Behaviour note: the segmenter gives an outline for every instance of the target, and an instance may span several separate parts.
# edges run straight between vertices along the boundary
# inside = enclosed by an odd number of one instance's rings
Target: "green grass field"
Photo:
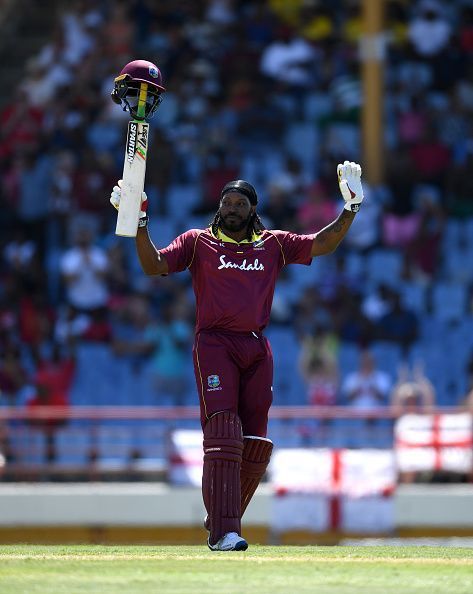
[[[417,546],[343,547],[287,547],[253,546],[245,553],[212,553],[202,546],[53,546],[12,545],[0,547],[0,594],[7,594],[116,594],[204,594],[297,594],[301,593],[334,594],[414,594],[418,593],[439,594],[471,594],[473,590],[473,548],[459,548]]]

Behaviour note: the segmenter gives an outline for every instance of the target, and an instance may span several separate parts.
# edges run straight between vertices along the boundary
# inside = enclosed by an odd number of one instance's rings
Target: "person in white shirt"
[[[375,362],[372,353],[368,350],[364,350],[360,352],[360,362],[358,370],[348,374],[342,385],[342,394],[346,403],[351,406],[358,409],[368,409],[385,405],[388,403],[388,398],[392,383],[390,376],[386,373],[380,370],[376,369]]]
[[[419,54],[428,58],[436,55],[446,47],[450,39],[452,32],[451,26],[442,13],[442,5],[434,0],[424,0],[420,6],[420,14],[409,24],[408,33],[408,37],[418,53]]]
[[[60,267],[67,290],[67,300],[76,310],[84,312],[91,312],[105,306],[108,300],[109,295],[106,277],[108,265],[108,260],[105,251],[92,243],[92,235],[89,229],[81,227],[77,232],[76,239],[76,245],[65,252],[61,258]]]
[[[268,77],[296,87],[308,87],[313,81],[313,77],[311,69],[316,58],[316,53],[313,47],[304,39],[296,36],[292,36],[291,31],[281,28],[276,39],[266,47],[261,56],[260,69],[263,74]]]

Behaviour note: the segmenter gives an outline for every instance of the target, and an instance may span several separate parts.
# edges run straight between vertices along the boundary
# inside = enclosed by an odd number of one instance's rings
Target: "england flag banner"
[[[323,532],[330,531],[341,532],[378,533],[391,531],[394,526],[392,495],[394,491],[396,479],[396,472],[393,451],[387,450],[278,449],[274,452],[270,467],[270,478],[275,493],[272,512],[272,530],[276,533],[301,529],[314,532]]]
[[[398,419],[395,426],[395,452],[397,468],[401,472],[444,471],[459,473],[471,473],[473,462],[473,448],[472,415],[467,413],[419,415],[413,414],[406,415]]]

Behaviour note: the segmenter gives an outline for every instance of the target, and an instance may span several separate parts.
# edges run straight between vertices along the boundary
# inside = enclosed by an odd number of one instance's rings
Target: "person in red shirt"
[[[218,210],[212,223],[207,229],[192,229],[179,236],[166,248],[158,250],[150,239],[147,229],[147,196],[142,194],[142,206],[136,239],[136,249],[143,271],[149,275],[165,275],[188,269],[191,274],[196,303],[196,323],[193,355],[195,374],[200,403],[203,434],[204,462],[202,487],[204,503],[208,514],[205,523],[209,532],[208,545],[211,550],[246,550],[248,543],[241,536],[241,518],[268,465],[273,444],[267,437],[268,412],[272,401],[273,360],[270,345],[263,332],[269,321],[276,280],[283,266],[295,263],[310,265],[312,258],[333,252],[345,236],[363,199],[361,180],[361,166],[347,161],[337,168],[340,188],[346,206],[335,220],[317,233],[301,235],[285,231],[265,229],[256,211],[258,199],[254,186],[243,180],[231,181],[223,187]],[[114,187],[110,201],[118,209],[121,193],[120,183]]]
[[[69,405],[69,394],[75,371],[75,362],[73,357],[61,357],[59,345],[54,344],[52,355],[49,359],[44,359],[39,362],[34,378],[35,392],[33,396],[27,403],[27,407],[32,411],[39,407],[60,407],[66,409]],[[46,454],[47,462],[51,464],[55,462],[57,454],[55,440],[56,431],[66,423],[66,419],[56,417],[30,421],[33,426],[40,429],[44,432],[46,440]]]
[[[0,111],[0,158],[5,159],[19,154],[23,154],[34,151],[39,146],[42,134],[44,115],[41,109],[34,106],[30,105],[26,90],[20,85],[17,90],[14,99]]]

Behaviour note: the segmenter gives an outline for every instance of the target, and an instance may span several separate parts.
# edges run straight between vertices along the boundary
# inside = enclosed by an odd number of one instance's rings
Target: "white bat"
[[[141,203],[141,195],[144,189],[149,131],[149,124],[144,121],[132,120],[128,123],[128,128],[124,163],[122,179],[120,207],[118,211],[115,235],[130,237],[135,237],[137,233],[139,215]],[[147,83],[141,83],[137,113],[141,117],[144,113],[144,108],[146,103]]]

